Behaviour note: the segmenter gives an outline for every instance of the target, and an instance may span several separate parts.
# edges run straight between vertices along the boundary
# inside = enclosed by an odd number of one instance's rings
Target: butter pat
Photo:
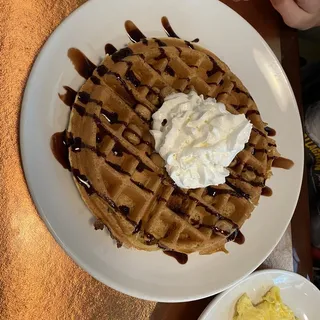
[[[223,184],[226,177],[230,174],[227,168],[234,158],[244,147],[250,136],[252,125],[243,115],[234,115],[227,111],[223,103],[218,103],[215,99],[211,98],[204,99],[202,95],[198,96],[196,92],[192,91],[188,94],[180,93],[175,93],[168,96],[158,111],[153,114],[153,123],[151,133],[155,140],[155,149],[166,162],[165,166],[168,173],[177,185],[182,188],[197,188]]]

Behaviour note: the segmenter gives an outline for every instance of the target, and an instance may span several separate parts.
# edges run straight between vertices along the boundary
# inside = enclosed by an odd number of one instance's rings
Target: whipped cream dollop
[[[234,115],[227,111],[224,104],[217,102],[212,98],[205,99],[202,95],[198,96],[196,92],[192,91],[188,94],[180,93],[175,93],[168,96],[158,111],[153,114],[153,123],[151,133],[155,140],[155,149],[166,162],[165,166],[168,173],[177,185],[182,188],[196,188],[222,184],[225,182],[225,178],[230,174],[227,168],[237,154],[242,150],[249,139],[252,127],[252,124],[247,120],[243,114],[238,115]]]

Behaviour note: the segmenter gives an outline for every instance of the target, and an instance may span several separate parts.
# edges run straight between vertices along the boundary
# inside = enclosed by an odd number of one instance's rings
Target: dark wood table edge
[[[294,271],[311,280],[313,279],[311,245],[311,236],[310,217],[306,168],[304,170],[303,178],[299,198],[291,223],[293,254]],[[300,62],[298,36],[298,31],[288,27],[284,23],[280,30],[281,48],[281,61],[283,68],[286,73],[296,98],[302,122],[304,124],[304,115],[301,94],[300,69]]]

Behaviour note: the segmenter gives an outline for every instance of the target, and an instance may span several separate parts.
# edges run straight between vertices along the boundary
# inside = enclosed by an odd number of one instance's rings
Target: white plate
[[[273,286],[277,286],[280,288],[282,300],[294,313],[299,320],[316,320],[320,318],[319,312],[320,292],[312,283],[305,278],[295,273],[279,270],[262,270],[254,273],[230,289],[214,298],[201,315],[198,320],[232,320],[234,313],[236,303],[243,293],[247,293],[254,303],[260,302],[263,295]]]
[[[146,0],[120,0],[116,1],[94,0],[88,2],[73,13],[56,29],[42,49],[32,69],[24,95],[21,119],[21,151],[26,178],[33,198],[39,212],[54,237],[75,262],[97,279],[111,287],[136,297],[160,301],[185,301],[197,299],[217,293],[229,287],[254,270],[270,253],[282,236],[292,216],[297,200],[301,183],[303,163],[303,144],[301,123],[296,103],[289,83],[278,61],[266,43],[250,25],[233,11],[218,1],[206,0],[201,1],[171,0],[152,1]],[[200,38],[200,44],[216,53],[242,80],[258,104],[264,120],[277,130],[277,143],[281,153],[295,162],[295,166],[289,171],[274,169],[274,176],[268,184],[274,191],[272,198],[262,198],[261,202],[243,229],[247,241],[241,246],[230,242],[227,247],[231,254],[220,253],[208,256],[191,255],[186,265],[180,265],[173,259],[159,252],[149,253],[122,248],[118,250],[106,232],[98,232],[93,229],[91,215],[81,199],[70,175],[54,158],[49,145],[51,135],[66,128],[69,109],[58,99],[57,92],[63,92],[62,85],[68,85],[77,90],[84,80],[78,76],[67,56],[67,50],[71,47],[79,48],[97,64],[102,57],[104,45],[109,41],[119,48],[129,41],[123,26],[126,19],[132,19],[147,36],[164,36],[160,20],[163,15],[167,15],[176,32],[184,39]]]

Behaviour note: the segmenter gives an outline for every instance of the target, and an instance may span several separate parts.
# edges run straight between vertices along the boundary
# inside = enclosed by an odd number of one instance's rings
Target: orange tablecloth
[[[142,301],[117,292],[100,283],[78,267],[63,251],[53,238],[37,213],[28,191],[21,166],[18,134],[19,126],[20,106],[25,84],[33,62],[42,45],[51,33],[65,17],[85,1],[81,0],[0,0],[0,94],[1,98],[0,137],[0,183],[1,187],[0,208],[0,319],[135,319],[147,319],[154,308],[155,303]]]
[[[155,307],[155,303],[136,299],[117,292],[100,283],[78,267],[63,251],[53,238],[37,213],[28,191],[21,166],[18,137],[20,108],[24,87],[33,62],[42,45],[57,25],[85,0],[0,0],[0,94],[1,98],[0,137],[0,211],[0,319],[114,319],[137,320],[149,318]],[[267,262],[268,267],[279,267],[279,261],[284,262],[283,268],[290,269],[292,264],[290,231]],[[264,29],[260,18],[256,26],[279,57],[280,44],[274,21],[270,21],[269,27]],[[159,304],[152,319],[169,319],[173,309],[184,308],[184,304]],[[244,2],[243,13],[254,19],[256,4]],[[241,3],[234,3],[230,0],[231,4],[242,10]],[[264,9],[262,14],[267,14]]]

